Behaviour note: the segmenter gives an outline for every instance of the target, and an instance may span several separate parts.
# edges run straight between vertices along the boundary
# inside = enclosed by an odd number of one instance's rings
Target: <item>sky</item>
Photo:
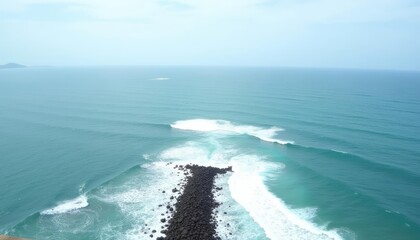
[[[414,0],[0,0],[0,63],[14,62],[30,65],[77,66],[84,65],[181,65],[260,66],[395,69],[420,70],[420,0]]]

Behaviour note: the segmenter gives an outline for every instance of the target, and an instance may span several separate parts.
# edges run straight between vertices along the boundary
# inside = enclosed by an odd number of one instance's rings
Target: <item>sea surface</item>
[[[420,72],[283,68],[192,67],[52,67],[0,70],[0,233],[37,239],[152,239],[143,233],[149,228],[160,230],[158,205],[168,200],[170,191],[180,179],[168,164],[194,163],[209,166],[233,166],[233,173],[217,178],[216,183],[223,188],[218,200],[223,202],[217,217],[221,222],[217,230],[222,239],[348,239],[413,240],[420,239]]]

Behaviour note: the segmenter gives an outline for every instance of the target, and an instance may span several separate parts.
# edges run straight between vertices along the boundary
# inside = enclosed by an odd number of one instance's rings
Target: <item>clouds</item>
[[[419,5],[413,0],[313,0],[284,1],[274,0],[233,0],[229,1],[215,0],[211,1],[205,0],[123,0],[116,1],[106,0],[15,0],[0,2],[0,8],[3,13],[8,13],[10,18],[14,18],[11,13],[25,12],[29,9],[38,10],[45,13],[48,7],[66,11],[76,14],[87,14],[96,20],[108,20],[112,19],[119,20],[142,19],[147,18],[156,20],[165,15],[181,14],[181,16],[193,16],[197,18],[216,17],[227,18],[251,18],[260,19],[266,17],[293,20],[297,21],[302,20],[309,22],[322,20],[327,21],[375,21],[395,19],[414,19],[419,20]],[[57,15],[56,21],[61,18]],[[46,8],[41,10],[42,6]]]
[[[0,1],[0,21],[18,21],[22,20],[33,21],[49,21],[54,22],[71,20],[75,22],[95,22],[105,21],[118,23],[125,22],[129,23],[136,22],[146,24],[168,22],[198,26],[222,22],[221,27],[226,23],[243,21],[242,24],[268,24],[278,28],[292,26],[310,26],[316,24],[381,22],[395,21],[420,23],[420,8],[414,1],[404,0],[367,0],[312,0],[289,1],[267,0],[233,0],[229,1],[215,0],[126,0],[113,1],[109,0],[14,0],[14,1]]]
[[[409,68],[419,64],[419,57],[409,55],[410,50],[419,50],[420,6],[413,0],[341,0],[297,0],[233,0],[229,1],[215,0],[123,0],[116,1],[104,0],[15,0],[0,2],[0,46],[11,46],[7,48],[1,47],[0,61],[15,61],[33,64],[167,64],[256,65],[319,66]],[[395,59],[383,64],[383,59]],[[368,60],[359,65],[361,59]]]

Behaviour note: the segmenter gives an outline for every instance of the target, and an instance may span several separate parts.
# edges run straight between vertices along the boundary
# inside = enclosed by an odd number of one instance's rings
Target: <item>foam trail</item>
[[[84,208],[88,206],[88,199],[86,195],[82,195],[78,197],[77,198],[65,201],[52,208],[40,212],[41,215],[50,215],[66,213],[72,211],[79,209]]]
[[[215,209],[213,213],[218,223],[216,230],[219,237],[224,240],[226,239],[232,240],[255,239],[267,239],[265,235],[264,230],[257,224],[255,222],[248,213],[244,210],[242,206],[237,203],[231,196],[228,183],[231,173],[226,175],[218,176],[215,182],[215,186],[222,187],[222,189],[214,196],[217,202],[222,203]]]
[[[286,141],[274,138],[278,132],[283,131],[283,129],[275,127],[267,128],[258,127],[249,125],[235,125],[229,121],[223,120],[199,119],[192,119],[186,120],[177,121],[170,126],[177,129],[194,131],[205,132],[217,132],[225,134],[244,134],[248,135],[253,136],[263,141],[281,144],[293,144],[293,141]]]
[[[168,80],[171,78],[163,77],[159,77],[155,78],[149,79],[155,81],[161,81]]]
[[[343,239],[335,230],[324,230],[309,221],[316,215],[316,208],[289,209],[282,200],[278,198],[268,190],[264,183],[265,176],[272,171],[280,172],[285,166],[281,163],[267,162],[263,157],[255,155],[238,155],[238,151],[222,148],[220,145],[215,147],[218,150],[213,151],[196,142],[188,142],[187,144],[165,150],[160,154],[159,159],[167,161],[172,161],[176,164],[184,164],[193,163],[207,166],[222,167],[232,166],[233,172],[228,180],[228,184],[231,197],[238,203],[263,230],[267,237],[274,240],[279,239]],[[234,230],[233,239],[242,239],[234,236],[256,235],[255,227],[251,227],[252,223],[247,222],[244,229],[243,223],[238,223],[238,219],[233,216],[221,215],[222,219],[227,217],[234,221],[228,221],[233,226],[229,229],[218,229],[222,235],[226,235],[226,231]],[[244,235],[243,230],[247,229],[248,232]],[[243,227],[233,225],[239,224]],[[242,230],[234,231],[236,229],[242,229]]]
[[[180,186],[176,185],[183,179],[183,174],[179,174],[174,168],[175,165],[167,162],[159,161],[154,161],[149,163],[145,163],[141,165],[141,170],[126,178],[121,184],[113,185],[106,185],[96,192],[94,198],[100,201],[117,206],[123,215],[129,227],[125,232],[114,231],[119,226],[109,226],[109,229],[104,229],[110,237],[103,237],[103,239],[125,239],[129,240],[146,239],[150,239],[149,234],[145,235],[144,231],[150,232],[152,228],[158,231],[153,234],[154,238],[162,236],[159,230],[162,224],[160,221],[161,217],[162,209],[157,206],[160,204],[165,204],[170,198],[174,194],[169,190]],[[149,160],[153,157],[145,154],[143,157]],[[161,192],[165,189],[165,193]]]
[[[333,149],[330,150],[332,151],[343,154],[347,154],[349,153],[344,151]]]
[[[250,160],[250,156],[239,156],[231,160],[231,164],[233,169],[233,173],[229,180],[229,186],[232,197],[249,212],[251,216],[264,230],[267,237],[273,240],[278,239],[342,239],[340,235],[334,231],[327,231],[318,227],[306,220],[314,216],[299,216],[305,211],[302,211],[298,214],[287,207],[282,200],[273,195],[267,188],[264,183],[263,172],[268,170],[273,167],[260,161]],[[315,214],[314,210],[309,211],[311,215]]]
[[[215,139],[211,137],[198,141],[192,141],[166,149],[156,154],[144,155],[146,161],[139,170],[131,172],[115,183],[111,182],[105,185],[93,194],[92,198],[118,207],[128,227],[125,231],[121,232],[118,224],[109,226],[103,229],[104,239],[149,239],[149,235],[143,234],[154,229],[159,230],[162,224],[160,221],[162,210],[159,205],[167,202],[173,194],[171,190],[183,179],[183,175],[174,170],[175,165],[197,164],[222,168],[232,166],[234,172],[221,176],[216,181],[216,185],[224,189],[214,197],[223,204],[216,209],[214,213],[219,223],[217,231],[221,239],[231,240],[248,239],[341,239],[335,230],[325,230],[309,221],[316,215],[316,209],[290,209],[279,199],[268,190],[264,183],[264,179],[272,172],[280,173],[285,167],[283,163],[271,162],[259,155],[248,155],[240,154],[240,149],[233,149],[221,144]],[[164,236],[158,231],[152,235],[156,237]]]

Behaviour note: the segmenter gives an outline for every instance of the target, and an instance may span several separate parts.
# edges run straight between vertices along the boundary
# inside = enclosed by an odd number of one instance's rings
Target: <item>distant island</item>
[[[26,68],[27,66],[15,63],[6,63],[8,64],[0,65],[0,69],[15,68]]]

